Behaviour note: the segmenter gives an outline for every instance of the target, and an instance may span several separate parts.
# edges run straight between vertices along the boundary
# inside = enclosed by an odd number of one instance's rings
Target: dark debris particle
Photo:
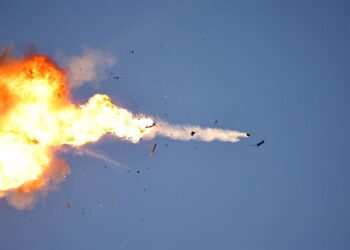
[[[194,136],[196,132],[192,131],[191,134],[191,136]]]
[[[138,174],[141,172],[138,170],[135,172]]]
[[[155,152],[157,145],[157,144],[156,142],[153,146],[153,147],[150,153],[150,156],[153,156]]]

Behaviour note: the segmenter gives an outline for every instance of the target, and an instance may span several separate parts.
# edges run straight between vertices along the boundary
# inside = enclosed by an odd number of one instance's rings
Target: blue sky
[[[216,119],[220,128],[249,131],[253,136],[236,144],[171,141],[165,138],[134,144],[107,137],[92,148],[129,166],[131,173],[118,173],[98,160],[69,153],[62,155],[71,166],[71,173],[56,192],[51,193],[31,210],[17,211],[0,199],[0,240],[2,249],[243,249],[350,249],[350,181],[349,129],[350,86],[350,4],[346,1],[75,1],[16,1],[2,0],[0,4],[0,45],[13,44],[20,54],[33,44],[39,52],[55,57],[59,49],[66,55],[78,55],[84,45],[116,55],[118,62],[110,71],[119,76],[119,80],[108,78],[98,86],[86,85],[73,91],[77,102],[84,102],[95,93],[106,93],[117,103],[136,113],[145,113],[160,117],[174,123],[186,123],[213,126]],[[266,144],[259,149],[248,146],[265,138]],[[154,157],[150,158],[149,153],[154,142],[159,144]],[[68,200],[73,206],[69,209],[65,207]]]

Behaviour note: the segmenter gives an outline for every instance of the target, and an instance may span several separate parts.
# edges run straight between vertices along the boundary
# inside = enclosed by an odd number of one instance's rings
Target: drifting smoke
[[[175,140],[197,140],[208,141],[217,140],[231,142],[237,142],[240,138],[250,136],[246,133],[236,131],[208,128],[203,128],[196,126],[173,125],[160,119],[154,119],[143,114],[135,115],[126,110],[113,104],[107,95],[97,94],[91,97],[86,104],[78,105],[73,103],[65,72],[57,66],[46,55],[33,55],[20,59],[11,58],[8,54],[2,54],[0,64],[0,197],[5,197],[10,204],[19,209],[23,209],[31,206],[38,196],[45,197],[49,190],[53,190],[69,173],[69,166],[62,160],[57,158],[58,153],[65,152],[67,147],[76,152],[106,161],[123,170],[123,165],[102,155],[80,147],[90,143],[94,143],[107,133],[119,138],[136,144],[142,139],[151,139],[158,135],[168,137]],[[95,60],[101,56],[95,51],[92,57],[73,58],[70,62],[71,67],[70,71],[76,86],[78,82],[90,81],[96,77],[96,63],[101,59]],[[89,77],[81,78],[71,72],[77,69],[72,66],[84,62],[89,62],[86,67],[92,71]],[[91,51],[86,53],[91,56]],[[107,60],[111,64],[112,60]]]
[[[102,51],[83,46],[83,53],[79,56],[75,56],[67,58],[63,60],[68,73],[68,77],[69,83],[72,88],[76,88],[80,87],[84,84],[90,82],[94,82],[94,83],[102,81],[106,79],[105,74],[106,69],[113,67],[117,61],[114,57],[107,53]]]
[[[7,64],[11,62],[12,58],[12,52],[13,48],[11,46],[7,46],[7,47],[2,48],[0,58],[0,64]]]

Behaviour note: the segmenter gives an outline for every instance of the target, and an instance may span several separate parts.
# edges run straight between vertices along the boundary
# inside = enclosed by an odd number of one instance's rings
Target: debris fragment
[[[66,206],[69,210],[71,207],[71,203],[69,202],[67,202]]]
[[[260,147],[261,145],[265,143],[265,141],[263,140],[259,142],[256,144],[250,146],[253,146]],[[249,135],[248,134],[248,136],[249,136]]]
[[[139,170],[136,171],[138,175],[140,172]]]
[[[151,151],[150,156],[154,156],[153,155],[156,149],[157,145],[157,143],[155,143]]]
[[[146,128],[151,128],[155,126],[156,124],[156,122],[153,122],[153,124],[145,127]]]
[[[196,132],[192,131],[191,134],[191,136],[194,136]]]

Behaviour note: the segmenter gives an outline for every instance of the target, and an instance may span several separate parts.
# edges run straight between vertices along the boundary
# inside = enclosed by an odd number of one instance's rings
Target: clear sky
[[[222,143],[180,142],[162,138],[136,144],[108,138],[93,146],[93,149],[127,165],[131,173],[120,173],[98,160],[69,153],[62,155],[71,166],[71,173],[57,191],[37,203],[34,209],[19,212],[0,199],[0,248],[8,250],[16,249],[128,249],[163,250],[196,249],[204,250],[221,249],[311,250],[350,249],[350,137],[348,131],[350,124],[350,5],[348,1],[107,1],[26,1],[0,0],[0,46],[13,43],[19,53],[34,44],[38,51],[54,57],[60,49],[65,55],[78,55],[83,45],[109,52],[117,57],[118,63],[109,71],[119,76],[118,80],[109,77],[98,86],[87,85],[74,91],[75,99],[82,103],[96,92],[109,94],[115,103],[122,105],[134,112],[147,113],[177,123],[188,123],[211,127],[217,119],[217,127],[249,131],[253,136],[236,144]],[[248,146],[263,139],[267,141],[260,149]],[[150,158],[149,153],[154,142],[159,144],[154,156]],[[68,201],[73,206],[69,209],[65,206]]]

